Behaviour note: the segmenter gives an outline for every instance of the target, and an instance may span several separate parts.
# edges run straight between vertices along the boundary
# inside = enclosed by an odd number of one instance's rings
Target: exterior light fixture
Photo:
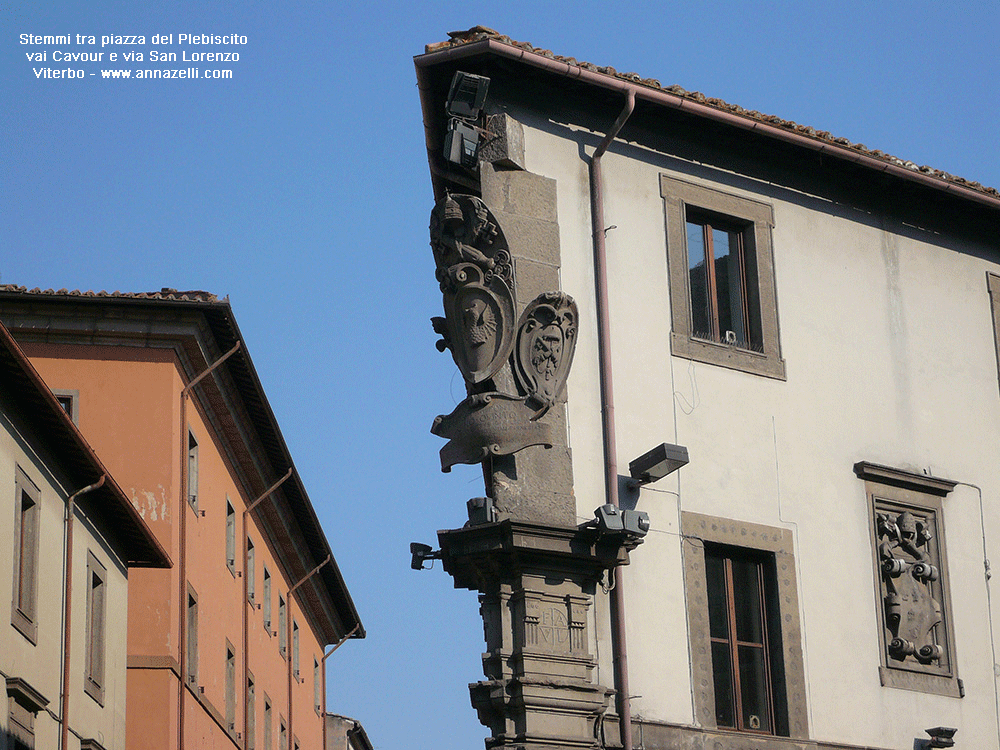
[[[934,728],[924,730],[930,735],[931,739],[926,741],[926,747],[931,748],[948,748],[953,747],[955,743],[954,738],[957,728],[947,727],[934,727]]]
[[[446,110],[450,116],[468,120],[474,120],[478,118],[481,109],[485,101],[490,81],[487,77],[479,76],[457,71],[454,75],[451,84],[446,105]]]
[[[411,568],[415,570],[420,570],[424,569],[424,561],[429,559],[432,560],[441,558],[441,550],[432,550],[431,546],[413,541],[410,545],[411,559]]]
[[[630,540],[638,540],[645,536],[650,528],[649,516],[647,512],[628,509],[622,509],[610,504],[605,504],[595,510],[595,521],[591,523],[597,528],[601,535],[621,535]]]
[[[490,79],[485,77],[457,71],[453,77],[446,104],[449,121],[444,143],[444,156],[447,161],[471,169],[476,168],[480,139],[479,131],[475,125],[485,101]]]
[[[658,481],[671,473],[684,466],[689,462],[688,452],[685,446],[663,443],[629,463],[629,471],[633,482],[636,487]]]

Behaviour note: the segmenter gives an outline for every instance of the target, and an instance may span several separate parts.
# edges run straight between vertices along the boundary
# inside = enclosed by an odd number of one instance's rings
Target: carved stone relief
[[[552,447],[552,425],[539,421],[559,398],[565,386],[576,345],[578,318],[577,306],[569,295],[556,291],[542,293],[528,304],[515,327],[515,283],[510,250],[498,221],[482,200],[473,196],[447,194],[433,208],[430,225],[431,243],[446,316],[431,319],[435,330],[442,337],[437,345],[439,350],[449,349],[471,393],[451,414],[437,416],[430,431],[449,440],[441,452],[442,471],[448,471],[456,463],[478,464],[490,456],[510,455],[530,446]],[[517,384],[518,394],[504,393],[496,388],[504,382]],[[505,368],[505,377],[495,377]]]
[[[908,510],[898,511],[876,500],[876,535],[878,547],[888,658],[898,665],[918,663],[922,665],[940,664],[942,656],[943,617],[939,594],[940,569],[936,558],[934,522],[933,513],[921,513]]]

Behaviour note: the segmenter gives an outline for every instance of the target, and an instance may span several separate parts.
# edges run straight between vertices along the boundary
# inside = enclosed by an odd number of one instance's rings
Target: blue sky
[[[427,236],[431,195],[412,57],[453,30],[481,24],[555,52],[660,80],[833,133],[901,157],[1000,188],[1000,97],[1000,0],[972,0],[956,7],[926,2],[771,2],[633,3],[626,10],[595,2],[452,2],[337,4],[288,2],[272,9],[260,3],[11,2],[0,7],[3,101],[0,117],[0,281],[32,287],[107,290],[205,289],[229,297],[265,388],[369,633],[367,640],[347,643],[330,661],[328,708],[362,720],[376,748],[480,748],[485,733],[469,704],[467,684],[481,677],[482,631],[475,594],[456,590],[440,568],[420,574],[409,570],[408,542],[436,542],[435,529],[462,525],[465,501],[483,491],[478,469],[441,474],[430,421],[460,400],[461,378],[448,356],[437,353],[428,318],[442,313]],[[232,80],[37,80],[24,53],[46,48],[18,44],[22,34],[95,34],[100,52],[100,35],[239,34],[249,38],[237,63],[212,65],[235,71]]]

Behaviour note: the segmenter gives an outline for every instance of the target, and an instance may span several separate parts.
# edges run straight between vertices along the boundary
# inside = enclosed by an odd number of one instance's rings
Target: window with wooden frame
[[[661,194],[665,201],[669,280],[673,325],[671,348],[674,355],[769,377],[785,379],[785,367],[780,355],[771,233],[774,213],[769,205],[699,185],[660,175]]]
[[[235,649],[227,638],[226,643],[225,678],[225,719],[227,728],[231,732],[235,732],[236,696],[235,692],[236,682]]]
[[[805,738],[809,736],[798,602],[792,536],[789,530],[683,511],[682,516],[683,549],[696,721],[701,725],[758,734]],[[721,735],[712,737],[720,748],[744,746]]]
[[[321,713],[322,709],[322,674],[320,661],[314,657],[313,679],[314,685],[314,707],[317,713]]]
[[[772,658],[772,653],[780,653],[780,631],[778,627],[773,556],[735,548],[705,545],[705,563],[717,726],[769,734],[787,734],[787,729],[776,720],[776,703],[784,715],[783,678],[781,664]]]
[[[39,528],[40,518],[40,491],[19,466],[15,470],[14,557],[13,568],[12,625],[33,644],[37,641],[37,608]]]
[[[287,651],[287,617],[285,600],[279,594],[278,601],[278,622],[279,652],[284,656]]]
[[[105,627],[107,603],[107,570],[97,559],[92,552],[88,551],[87,562],[87,608],[85,654],[85,691],[100,704],[104,704],[105,664]]]
[[[256,739],[255,735],[256,731],[255,684],[253,674],[248,672],[247,677],[245,725],[246,745],[247,750],[254,750]]]
[[[265,692],[264,697],[263,720],[263,741],[262,745],[265,750],[272,750],[272,734],[273,726],[272,705],[269,697]]]
[[[262,598],[262,613],[264,626],[268,635],[271,635],[272,614],[271,591],[271,576],[269,571],[265,565],[263,569]]]
[[[235,576],[235,562],[236,518],[235,511],[227,495],[226,504],[226,512],[225,543],[226,564],[232,574]]]
[[[186,631],[186,679],[192,689],[196,689],[198,682],[198,601],[196,592],[188,585]]]
[[[243,572],[246,579],[247,594],[250,601],[255,603],[255,551],[254,544],[248,536],[246,540],[247,548],[246,570]]]
[[[193,434],[189,429],[188,440],[187,485],[187,493],[189,503],[193,510],[198,511],[198,501],[199,483],[198,479],[199,471],[199,460],[198,443]]]

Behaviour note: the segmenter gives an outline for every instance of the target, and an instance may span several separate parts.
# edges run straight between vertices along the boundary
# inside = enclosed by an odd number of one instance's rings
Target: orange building
[[[126,737],[129,750],[191,748],[304,749],[323,748],[326,646],[365,636],[363,626],[280,432],[227,301],[204,292],[121,294],[40,291],[0,285],[0,319],[71,415],[175,564],[170,570],[141,569],[129,572]]]

